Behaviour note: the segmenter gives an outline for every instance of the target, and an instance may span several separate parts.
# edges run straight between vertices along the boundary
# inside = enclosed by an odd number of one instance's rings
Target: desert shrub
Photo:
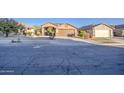
[[[80,32],[79,30],[79,35],[81,38],[85,38],[86,34],[86,31],[81,30]]]

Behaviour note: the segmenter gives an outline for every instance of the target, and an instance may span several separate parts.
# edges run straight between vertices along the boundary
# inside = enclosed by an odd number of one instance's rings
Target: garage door
[[[95,30],[95,37],[109,37],[109,30]]]

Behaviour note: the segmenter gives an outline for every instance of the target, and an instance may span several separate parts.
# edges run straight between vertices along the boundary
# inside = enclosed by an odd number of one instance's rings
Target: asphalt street
[[[124,48],[120,48],[108,46],[103,46],[92,44],[91,44],[84,42],[80,42],[71,40],[59,39],[52,40],[46,39],[30,39],[26,40],[26,39],[19,43],[12,43],[8,40],[7,43],[0,43],[0,74],[3,75],[123,75],[124,73]]]

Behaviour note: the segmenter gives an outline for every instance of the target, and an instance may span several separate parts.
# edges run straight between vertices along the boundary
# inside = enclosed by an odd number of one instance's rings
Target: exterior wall
[[[77,34],[77,29],[72,26],[65,24],[60,24],[62,25],[58,25],[58,31],[57,35],[60,36],[70,36],[68,35],[72,36],[70,35],[74,36],[73,35],[76,36],[77,36],[78,32]]]
[[[56,36],[67,36],[67,33],[62,29],[58,29],[58,33],[57,31]]]
[[[89,33],[89,37],[92,38],[94,36],[94,30],[93,29],[90,29],[90,30],[86,30],[87,33]],[[84,31],[85,31],[85,30]]]
[[[115,29],[114,32],[114,36],[119,36],[119,37],[123,36],[123,32],[122,34],[123,29]]]
[[[110,32],[108,33],[109,35],[107,36],[112,37],[113,37],[113,29],[103,24],[101,24],[99,25],[94,27],[93,30],[93,35],[95,38],[95,31],[98,30],[108,30]],[[103,37],[105,37],[104,34]]]
[[[74,36],[73,35],[75,36],[75,30],[73,29],[58,29],[58,33],[56,33],[56,36],[70,36],[68,35],[72,36],[70,35]]]

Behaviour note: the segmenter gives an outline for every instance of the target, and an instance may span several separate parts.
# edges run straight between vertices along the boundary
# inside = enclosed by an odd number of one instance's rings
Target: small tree
[[[81,30],[80,32],[79,30],[79,35],[82,39],[83,38],[86,36],[86,31]]]
[[[16,20],[5,18],[1,18],[0,21],[0,31],[4,32],[2,33],[5,34],[6,37],[8,37],[9,33],[12,32],[18,33],[18,30],[22,30],[24,27],[21,25],[16,25],[19,23],[15,21]]]
[[[52,37],[52,40],[55,36],[55,29],[52,27],[48,27],[47,30],[49,36]]]

